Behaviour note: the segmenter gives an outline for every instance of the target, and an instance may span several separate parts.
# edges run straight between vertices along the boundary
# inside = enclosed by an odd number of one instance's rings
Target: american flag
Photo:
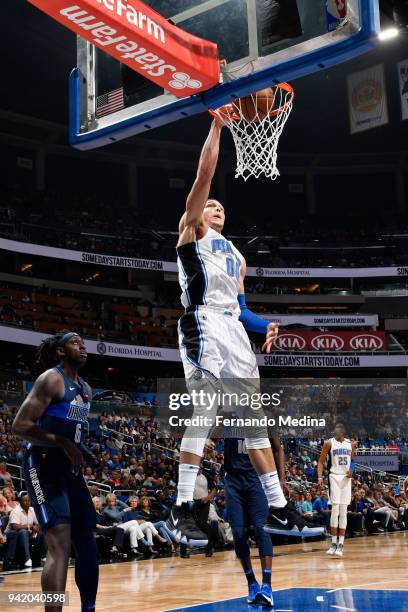
[[[97,97],[96,106],[96,117],[99,118],[124,108],[124,95],[123,88],[120,88],[109,92]]]

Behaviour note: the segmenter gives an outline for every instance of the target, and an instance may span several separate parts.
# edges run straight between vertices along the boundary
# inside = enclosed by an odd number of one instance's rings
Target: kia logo
[[[301,336],[295,334],[281,333],[274,341],[274,346],[279,350],[303,350],[306,345],[306,340]]]
[[[323,351],[339,351],[343,349],[344,345],[344,340],[340,337],[333,334],[320,334],[312,339],[311,343],[312,347],[316,350]]]
[[[366,351],[373,351],[378,350],[383,348],[383,340],[376,336],[368,334],[361,334],[350,339],[350,344],[351,348],[355,350]]]

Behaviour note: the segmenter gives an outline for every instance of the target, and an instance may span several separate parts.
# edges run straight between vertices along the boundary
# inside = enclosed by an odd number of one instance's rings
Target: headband
[[[74,332],[68,332],[59,340],[57,344],[57,348],[62,347],[72,338],[80,335]]]

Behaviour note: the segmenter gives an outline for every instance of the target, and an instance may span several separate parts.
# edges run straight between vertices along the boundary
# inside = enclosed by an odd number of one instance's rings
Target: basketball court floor
[[[408,533],[398,533],[346,540],[345,555],[343,559],[328,558],[325,553],[329,542],[323,541],[276,547],[272,578],[275,595],[275,612],[363,611],[374,610],[390,612],[408,610]],[[261,606],[249,606],[246,602],[246,581],[233,551],[215,553],[211,559],[199,554],[187,559],[177,557],[104,565],[100,566],[100,582],[97,601],[97,612],[124,612],[130,610],[149,612],[179,611],[191,609],[198,612],[219,612],[261,609]],[[40,571],[6,575],[0,590],[15,591],[40,590]],[[80,610],[79,596],[74,580],[74,569],[69,569],[67,588],[70,599],[69,609]],[[254,558],[254,569],[260,576],[260,562]],[[16,606],[3,606],[4,612],[15,610]],[[251,551],[255,557],[256,548]]]

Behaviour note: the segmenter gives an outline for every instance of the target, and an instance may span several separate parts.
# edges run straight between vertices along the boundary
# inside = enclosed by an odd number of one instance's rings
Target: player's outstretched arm
[[[245,294],[244,281],[246,274],[246,263],[244,259],[243,262],[240,274],[240,288],[238,298],[238,302],[241,310],[240,319],[246,331],[264,334],[266,335],[265,342],[262,347],[262,351],[268,353],[272,350],[273,343],[278,334],[279,327],[277,323],[269,322],[251,311],[246,305]]]
[[[82,463],[82,454],[68,438],[46,431],[37,425],[37,421],[43,414],[52,401],[60,399],[64,396],[64,383],[60,376],[53,370],[48,370],[41,375],[36,381],[31,391],[21,406],[13,422],[12,431],[13,434],[37,445],[49,447],[58,447],[62,448],[70,460],[72,464],[74,471],[78,471]]]
[[[219,154],[220,137],[222,126],[221,122],[214,119],[211,125],[210,131],[202,150],[199,162],[196,179],[186,201],[186,211],[183,216],[180,223],[180,232],[189,226],[197,227],[199,225],[206,203],[208,199],[212,181],[217,165]]]
[[[331,449],[331,444],[330,440],[326,440],[324,444],[318,462],[317,469],[318,479],[320,482],[323,478],[324,468],[325,470],[327,456]]]

